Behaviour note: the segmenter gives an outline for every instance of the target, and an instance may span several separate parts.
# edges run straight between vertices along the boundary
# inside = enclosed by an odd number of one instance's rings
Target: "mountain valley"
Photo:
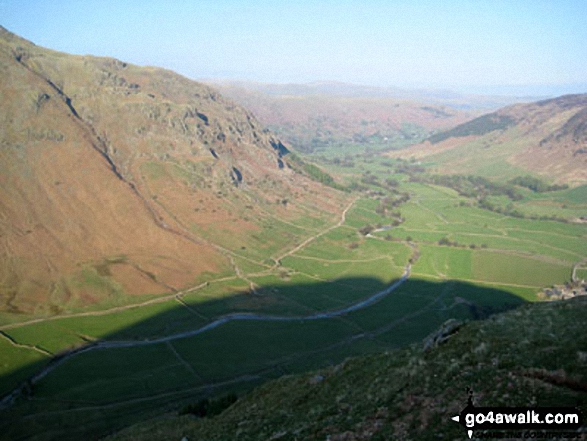
[[[138,66],[111,58],[75,55],[44,49],[0,27],[0,103],[0,439],[310,439],[466,439],[466,432],[449,418],[465,407],[467,386],[482,405],[573,405],[585,410],[585,297],[587,274],[587,95],[570,95],[527,103],[514,98],[405,96],[371,96],[373,89],[328,84],[260,86],[261,91],[220,83],[209,86],[161,68]],[[563,292],[572,299],[552,301],[551,292]],[[354,93],[341,97],[340,88]]]

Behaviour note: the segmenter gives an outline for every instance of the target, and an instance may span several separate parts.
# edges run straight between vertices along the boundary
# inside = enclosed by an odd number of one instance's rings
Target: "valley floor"
[[[5,394],[23,384],[5,403],[15,402],[2,411],[4,436],[33,436],[39,439],[105,433],[167,410],[171,411],[202,396],[245,391],[276,377],[341,362],[347,357],[403,347],[420,341],[448,319],[467,320],[481,318],[535,300],[542,288],[569,281],[574,264],[585,259],[585,225],[514,218],[461,203],[465,199],[452,189],[427,184],[404,182],[400,187],[412,196],[400,206],[402,223],[380,211],[381,196],[364,193],[350,203],[330,225],[299,228],[291,245],[273,249],[261,259],[232,249],[235,270],[187,290],[107,310],[81,312],[65,316],[45,317],[1,326],[2,388]]]

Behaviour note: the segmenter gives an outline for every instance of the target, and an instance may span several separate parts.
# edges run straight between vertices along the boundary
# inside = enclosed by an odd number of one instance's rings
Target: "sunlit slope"
[[[112,59],[68,55],[44,49],[0,29],[0,67],[2,71],[0,127],[0,204],[2,216],[0,223],[0,310],[15,313],[53,313],[90,305],[127,302],[129,295],[155,294],[180,289],[206,279],[206,274],[234,274],[235,264],[231,252],[237,250],[245,256],[258,245],[277,250],[294,241],[297,234],[274,234],[275,229],[283,233],[291,222],[301,221],[300,230],[323,225],[341,212],[344,196],[304,177],[289,168],[286,147],[258,124],[252,115],[208,87],[161,69],[137,67]]]
[[[504,108],[494,113],[485,115],[448,131],[436,134],[423,143],[414,146],[404,151],[389,154],[399,157],[413,157],[436,166],[439,172],[482,175],[491,178],[504,179],[522,175],[529,172],[539,175],[548,181],[573,185],[584,184],[587,180],[587,95],[570,95],[529,104],[522,104]]]

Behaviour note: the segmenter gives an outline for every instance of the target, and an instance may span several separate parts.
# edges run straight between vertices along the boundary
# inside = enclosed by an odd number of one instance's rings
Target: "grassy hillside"
[[[426,141],[399,152],[390,153],[392,157],[414,158],[434,165],[439,172],[481,175],[492,179],[507,180],[530,172],[551,183],[578,185],[587,183],[587,154],[584,147],[587,123],[587,95],[570,95],[553,99],[527,104],[514,105],[480,117],[447,131],[435,134]]]
[[[218,416],[200,419],[172,414],[126,430],[107,439],[114,441],[138,440],[191,439],[225,440],[232,439],[252,440],[263,439],[335,439],[339,440],[394,439],[414,440],[467,439],[465,430],[450,419],[465,407],[467,400],[466,388],[472,388],[475,406],[578,406],[584,413],[587,409],[587,340],[583,331],[587,323],[587,298],[578,298],[571,301],[527,305],[484,321],[465,324],[445,343],[425,352],[421,343],[405,349],[364,357],[350,359],[333,367],[297,376],[288,376],[269,383],[243,397]]]

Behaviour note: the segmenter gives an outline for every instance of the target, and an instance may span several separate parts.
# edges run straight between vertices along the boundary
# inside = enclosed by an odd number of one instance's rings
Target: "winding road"
[[[229,322],[238,321],[281,322],[300,322],[335,318],[371,306],[394,291],[410,277],[411,266],[407,264],[402,277],[386,288],[358,302],[343,308],[302,316],[282,316],[245,313],[234,313],[225,315],[199,328],[153,339],[121,341],[99,341],[80,348],[69,351],[55,357],[39,372],[30,378],[27,383],[20,386],[4,397],[0,402],[0,409],[9,407],[22,392],[25,387],[36,384],[46,376],[67,361],[81,354],[97,350],[126,348],[147,346],[166,343],[176,340],[192,337],[212,330]]]

